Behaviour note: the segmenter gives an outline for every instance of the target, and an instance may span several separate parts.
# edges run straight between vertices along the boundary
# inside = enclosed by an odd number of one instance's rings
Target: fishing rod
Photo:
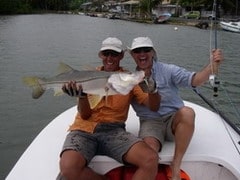
[[[211,48],[212,38],[211,40],[213,30],[214,28],[214,48],[217,49],[217,0],[214,0],[213,7],[212,15],[213,13],[214,15],[211,21],[210,42],[210,56],[211,58],[211,54],[212,46]],[[218,96],[218,87],[220,83],[220,82],[217,77],[217,69],[214,65],[210,57],[212,73],[209,77],[209,82],[213,89],[213,96],[216,97]],[[214,22],[213,20],[214,18]]]
[[[209,105],[211,109],[212,109],[218,114],[219,114],[220,117],[226,121],[224,122],[227,122],[240,136],[240,129],[228,118],[222,113],[224,112],[221,112],[218,108],[214,106],[214,104],[203,95],[200,92],[197,88],[193,88],[193,90],[203,101]],[[238,143],[240,144],[240,140]]]
[[[200,93],[198,89],[194,87],[193,91],[207,104],[208,104],[211,109],[212,109],[223,119],[240,135],[240,128],[239,128],[228,118],[224,115],[224,113],[219,110],[210,100]],[[210,55],[211,57],[211,52],[212,46],[211,48],[212,41],[211,37],[212,39],[213,28],[214,30],[214,48],[217,49],[217,28],[218,30],[217,23],[217,0],[214,0],[213,5],[213,9],[212,13],[214,14],[214,22],[212,18],[211,22],[210,45]],[[214,65],[211,58],[210,59],[211,63],[212,73],[209,77],[209,82],[214,91],[213,96],[216,97],[218,96],[218,91],[220,83],[220,82],[217,77],[217,73],[218,73],[217,69]],[[240,140],[238,143],[240,144]]]

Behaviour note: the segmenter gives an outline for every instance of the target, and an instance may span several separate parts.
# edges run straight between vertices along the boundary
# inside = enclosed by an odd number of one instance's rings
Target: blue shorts
[[[139,137],[142,138],[149,137],[153,137],[159,140],[162,146],[163,145],[165,140],[172,141],[174,141],[174,136],[172,132],[172,124],[175,113],[174,113],[161,117],[152,119],[148,119],[140,118],[140,126]]]
[[[88,163],[90,162],[92,158],[96,155],[105,155],[110,157],[120,162],[120,163],[124,163],[122,158],[125,153],[136,143],[143,140],[139,138],[128,132],[126,132],[124,123],[102,123],[98,124],[93,133],[89,133],[82,131],[78,130],[70,131],[65,140],[61,154],[67,150],[73,150],[78,152],[82,154]]]

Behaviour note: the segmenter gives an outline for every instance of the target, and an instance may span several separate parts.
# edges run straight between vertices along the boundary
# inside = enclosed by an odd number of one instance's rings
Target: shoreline
[[[154,23],[154,20],[152,19],[143,19],[133,18],[126,16],[116,15],[116,17],[112,18],[110,17],[114,14],[108,13],[103,13],[89,12],[89,13],[70,11],[35,11],[35,12],[28,14],[24,14],[21,15],[26,15],[47,14],[59,14],[74,15],[78,15],[82,16],[82,15],[86,16],[102,18],[107,18],[111,20],[120,20],[129,21],[133,22],[150,24],[163,25],[167,24],[172,25],[187,26],[196,27],[202,29],[206,29],[210,27],[211,27],[211,20],[205,19],[187,19],[180,17],[172,17],[165,22],[161,23]],[[203,23],[203,22],[208,24],[207,28],[200,26],[199,27],[199,23]],[[15,14],[16,15],[20,15],[22,14]],[[7,15],[3,15],[1,16],[5,16]],[[219,24],[218,27],[219,28],[220,28]],[[15,15],[13,14],[11,14],[11,15]]]
[[[133,22],[149,24],[163,25],[166,24],[183,26],[187,26],[196,27],[202,29],[206,29],[210,27],[211,27],[211,20],[205,19],[187,19],[180,17],[172,17],[165,22],[161,23],[154,23],[154,20],[152,19],[143,19],[133,18],[126,16],[122,16],[122,17],[119,15],[113,16],[113,14],[97,13],[78,13],[76,14],[83,15],[92,17],[107,18],[113,20],[121,20]],[[220,28],[219,24],[218,27],[219,28]]]

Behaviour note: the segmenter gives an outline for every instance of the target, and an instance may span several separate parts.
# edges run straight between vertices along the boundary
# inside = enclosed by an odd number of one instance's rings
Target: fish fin
[[[54,88],[54,96],[60,96],[64,94],[64,93],[61,88]]]
[[[84,65],[83,68],[83,70],[96,71],[96,67],[95,67],[88,65]]]
[[[45,88],[44,90],[39,82],[40,80],[41,82],[41,79],[37,77],[31,76],[33,77],[25,77],[22,79],[25,84],[32,88],[32,98],[37,99],[42,96],[42,95],[45,91]]]
[[[66,64],[62,62],[60,62],[57,70],[58,74],[66,73],[75,70],[73,68]]]
[[[97,95],[88,95],[88,99],[90,106],[91,109],[95,108],[97,105],[101,100],[103,96]]]
[[[108,103],[108,95],[109,89],[107,88],[105,89],[106,91],[105,102],[107,106]]]

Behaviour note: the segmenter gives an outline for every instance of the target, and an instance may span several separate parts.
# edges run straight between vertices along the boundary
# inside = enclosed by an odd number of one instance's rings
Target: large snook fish
[[[93,95],[98,97],[98,102],[103,96],[107,96],[117,94],[121,94],[125,95],[129,93],[133,88],[136,85],[143,80],[145,75],[143,71],[137,71],[132,73],[126,72],[116,72],[94,71],[80,71],[76,70],[69,66],[61,62],[58,69],[60,73],[56,76],[49,78],[42,78],[34,76],[28,77],[23,77],[23,82],[27,85],[32,88],[32,97],[35,99],[39,98],[45,91],[49,89],[54,89],[55,95],[59,95],[63,94],[62,90],[62,86],[67,83],[71,81],[75,81],[77,85],[81,85],[85,93]]]

